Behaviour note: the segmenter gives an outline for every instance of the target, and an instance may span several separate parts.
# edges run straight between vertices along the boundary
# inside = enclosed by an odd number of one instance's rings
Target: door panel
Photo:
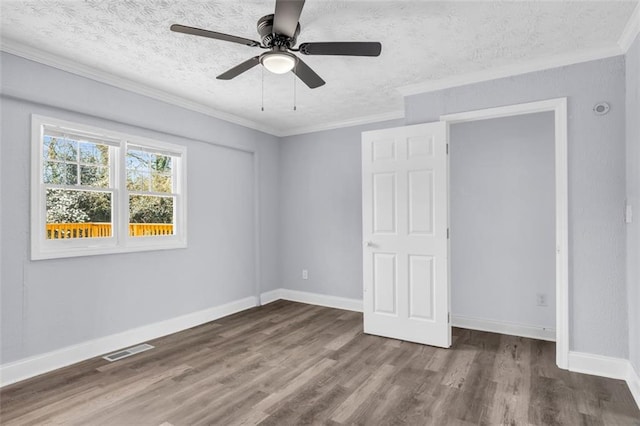
[[[448,245],[447,233],[448,219],[448,164],[446,148],[446,124],[439,122],[363,133],[362,147],[363,220],[364,251],[363,255],[364,291],[364,331],[368,333],[449,348],[451,340],[449,320]]]
[[[380,253],[375,253],[374,258],[374,299],[375,313],[397,314],[396,305],[396,257],[394,254]]]
[[[409,179],[409,234],[433,234],[433,219],[434,215],[433,208],[433,173],[429,170],[415,170],[408,173]]]
[[[433,137],[428,135],[424,136],[415,136],[407,138],[408,144],[408,158],[431,157],[433,154]]]
[[[409,317],[413,319],[433,320],[433,283],[433,257],[429,256],[415,255],[409,255],[409,302],[410,306]]]
[[[395,140],[392,138],[388,139],[382,139],[373,141],[372,148],[373,157],[373,161],[386,160],[394,160],[396,157],[396,153]]]
[[[395,173],[379,173],[373,175],[374,220],[374,233],[396,233],[396,184]]]

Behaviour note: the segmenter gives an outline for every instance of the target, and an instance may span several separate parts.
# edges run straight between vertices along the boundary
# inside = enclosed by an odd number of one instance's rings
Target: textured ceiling
[[[397,87],[510,65],[555,55],[614,46],[637,3],[622,1],[587,2],[533,1],[449,2],[423,1],[361,1],[307,0],[300,22],[302,30],[297,42],[322,41],[381,41],[383,48],[380,58],[368,58],[304,56],[304,60],[328,83],[314,91],[297,81],[297,110],[293,111],[294,78],[292,74],[274,75],[256,67],[231,81],[216,80],[216,75],[263,51],[241,45],[170,32],[168,27],[175,22],[259,40],[254,24],[260,17],[273,12],[275,1],[130,0],[20,1],[2,0],[0,28],[2,37],[187,99],[252,121],[283,133],[296,128],[342,121],[403,110],[403,101]],[[264,112],[260,107],[264,73]]]

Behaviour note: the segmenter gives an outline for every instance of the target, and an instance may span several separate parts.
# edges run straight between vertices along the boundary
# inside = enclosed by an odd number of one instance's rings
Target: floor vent
[[[111,362],[119,360],[154,348],[154,346],[147,344],[141,344],[136,346],[129,348],[104,356],[103,358]]]

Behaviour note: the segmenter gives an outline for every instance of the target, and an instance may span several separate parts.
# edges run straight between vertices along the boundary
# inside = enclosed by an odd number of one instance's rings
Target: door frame
[[[567,97],[533,102],[448,114],[440,116],[440,120],[447,123],[447,143],[449,143],[450,125],[459,123],[529,114],[550,111],[554,111],[555,143],[555,204],[556,280],[556,363],[559,368],[568,369],[569,341],[569,272],[568,249],[568,154]],[[449,274],[449,287],[451,286]]]

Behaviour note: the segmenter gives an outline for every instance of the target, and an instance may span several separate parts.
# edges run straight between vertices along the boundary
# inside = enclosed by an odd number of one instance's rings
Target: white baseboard
[[[639,409],[640,407],[640,375],[629,361],[629,366],[626,381]]]
[[[6,364],[0,366],[0,387],[4,386],[116,350],[177,332],[227,316],[257,306],[256,297],[249,297],[222,305],[97,339]],[[582,373],[617,379],[625,380],[636,402],[640,408],[640,377],[629,360],[578,352],[569,352],[569,370]],[[281,299],[353,311],[363,312],[363,300],[346,298],[280,288],[260,294],[260,303],[264,305]],[[553,331],[534,327],[454,316],[452,320],[452,326],[546,340],[553,340],[550,335]]]
[[[282,299],[292,301],[305,303],[328,307],[353,311],[359,312],[363,312],[363,304],[362,300],[313,293],[286,289],[281,289],[282,295]]]
[[[261,294],[260,300],[263,305],[280,299],[316,305],[353,311],[359,312],[363,312],[363,303],[361,299],[354,299],[320,294],[280,288]]]
[[[23,380],[116,350],[174,333],[212,321],[256,306],[257,302],[257,297],[249,297],[218,306],[210,308],[118,333],[31,357],[0,365],[0,386],[5,386]]]
[[[276,289],[261,294],[260,297],[260,305],[264,305],[283,299],[282,294],[283,289]]]
[[[451,319],[452,326],[462,328],[490,332],[509,335],[536,339],[548,341],[555,341],[556,337],[555,329],[551,329],[515,323],[489,320],[460,316],[452,316]]]
[[[640,377],[629,360],[617,358],[578,352],[569,352],[569,370],[575,372],[623,380],[626,382],[635,401],[640,409]]]
[[[570,371],[610,378],[617,379],[626,380],[630,363],[629,361],[625,359],[605,356],[586,353],[570,351],[568,359],[568,366]]]

